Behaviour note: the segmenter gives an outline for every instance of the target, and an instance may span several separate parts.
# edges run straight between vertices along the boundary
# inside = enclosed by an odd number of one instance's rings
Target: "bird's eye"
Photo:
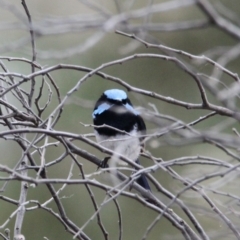
[[[126,104],[127,103],[126,99],[123,99],[122,102],[124,104]]]

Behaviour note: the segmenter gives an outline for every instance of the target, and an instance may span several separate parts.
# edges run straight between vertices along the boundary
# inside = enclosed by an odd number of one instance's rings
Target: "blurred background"
[[[176,1],[147,1],[73,0],[65,1],[61,0],[49,1],[25,0],[32,19],[32,24],[35,34],[36,63],[43,68],[63,64],[81,66],[93,69],[106,63],[139,53],[168,55],[178,59],[202,76],[207,76],[205,80],[213,85],[206,87],[207,97],[211,103],[224,106],[211,88],[217,82],[230,88],[234,83],[234,79],[205,60],[200,61],[166,49],[148,48],[139,41],[115,32],[116,30],[135,35],[149,43],[157,44],[184,51],[192,55],[200,56],[204,55],[214,60],[233,73],[239,74],[240,54],[239,36],[237,30],[235,35],[217,26],[204,12],[201,6],[190,0]],[[134,87],[189,103],[201,103],[201,96],[195,80],[174,62],[158,58],[135,58],[122,64],[116,64],[106,67],[102,71],[123,81]],[[19,59],[32,59],[31,41],[27,16],[21,1],[0,0],[0,63],[11,73],[27,75],[32,71],[30,64]],[[84,124],[92,124],[92,112],[95,102],[105,89],[116,88],[128,90],[118,83],[93,75],[81,84],[78,90],[69,96],[65,104],[60,118],[54,128],[56,130],[79,134],[93,133],[93,128]],[[233,158],[220,149],[203,141],[184,141],[178,136],[165,136],[148,140],[146,148],[152,155],[165,161],[186,156],[207,156],[234,164]],[[198,192],[189,190],[179,197],[191,210],[211,239],[238,239],[211,208]],[[124,240],[141,240],[146,230],[159,214],[132,199],[121,196],[118,199],[121,208]],[[72,239],[72,236],[59,221],[46,211],[40,209],[28,210],[25,215],[22,231],[27,239]],[[236,203],[239,194],[237,181],[238,175],[237,171],[222,180],[218,178],[203,182],[206,193],[228,217],[237,222],[239,216]],[[60,198],[70,219],[80,227],[94,214],[94,209],[88,193],[84,185],[68,185],[60,194]],[[189,123],[212,111],[197,109],[188,109],[132,91],[128,93],[134,105],[143,107],[153,112],[155,108],[161,114]],[[237,120],[224,116],[216,115],[194,126],[199,131],[233,134],[232,128],[239,129]],[[64,68],[50,72],[63,98],[87,72]],[[240,29],[240,5],[238,0],[214,0],[208,2],[221,17]],[[0,163],[12,169],[23,155],[22,151],[15,141],[7,140],[2,138],[0,146],[1,156]],[[161,218],[146,238],[150,240],[159,239],[184,239],[180,232],[165,218]],[[102,208],[101,213],[102,220],[111,240],[118,239],[118,214],[115,204],[111,201]],[[181,166],[176,165],[172,168],[180,175],[192,180],[216,172],[220,167],[190,164]],[[183,183],[160,168],[152,175],[160,182],[162,186],[175,195],[184,188]],[[0,197],[0,220],[1,232],[8,228],[13,232],[15,216],[8,218],[16,209],[15,205],[5,201]],[[68,176],[72,159],[66,158],[47,169],[49,178],[64,178]],[[45,203],[51,196],[44,184],[29,188],[27,199]],[[20,182],[10,182],[0,195],[18,200],[20,192]],[[91,239],[104,239],[95,217],[84,230]],[[65,151],[64,146],[54,145],[46,149],[46,162],[54,161]],[[59,104],[56,92],[53,90],[51,101],[41,116],[44,121]],[[148,132],[153,133],[169,125],[169,121],[162,121],[158,124],[146,119]],[[97,166],[78,156],[78,161],[82,164],[85,174],[96,173]],[[73,141],[76,145],[103,159],[105,154],[82,142]],[[105,191],[92,187],[96,200],[100,206],[106,195]],[[109,173],[92,176],[104,184],[112,184]],[[11,93],[6,100],[23,111],[23,107]],[[48,101],[49,93],[46,84],[40,100],[42,106]],[[178,206],[174,205],[170,207],[193,227]],[[153,189],[154,194],[167,205],[171,201]],[[149,159],[141,157],[142,166],[150,166],[154,163]],[[30,85],[28,81],[20,86],[26,91],[30,91]],[[79,178],[79,169],[74,167],[72,178]],[[234,109],[238,109],[238,92],[234,96]],[[42,75],[36,79],[36,89],[40,88]],[[33,153],[36,162],[40,165],[40,155]],[[56,205],[52,202],[47,206],[57,212]],[[28,202],[27,208],[37,206],[32,202]],[[6,125],[1,124],[1,131],[7,131]],[[35,173],[30,171],[29,175],[35,178]],[[228,194],[233,194],[236,198],[230,198]],[[19,81],[22,77],[16,77],[15,82]],[[53,185],[58,189],[63,185]],[[8,176],[1,172],[0,177]],[[225,193],[221,195],[213,190]],[[51,143],[57,141],[50,138]],[[232,207],[236,211],[232,215]],[[239,152],[236,147],[233,151]],[[220,86],[218,90],[225,89]],[[29,134],[29,139],[34,138]]]

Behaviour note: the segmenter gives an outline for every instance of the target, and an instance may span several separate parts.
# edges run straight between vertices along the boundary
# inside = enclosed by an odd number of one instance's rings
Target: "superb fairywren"
[[[94,129],[97,142],[101,145],[138,163],[139,164],[138,160],[142,147],[143,143],[142,142],[144,138],[142,135],[146,133],[146,127],[144,122],[142,118],[139,114],[133,107],[125,92],[123,90],[115,89],[111,89],[105,91],[96,103],[94,110],[92,114],[93,122],[96,127]],[[143,174],[137,179],[137,183],[146,189],[150,191],[150,187],[144,174]]]

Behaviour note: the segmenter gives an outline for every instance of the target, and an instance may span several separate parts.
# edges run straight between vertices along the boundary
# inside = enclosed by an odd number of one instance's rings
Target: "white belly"
[[[100,136],[95,130],[96,139],[99,144],[108,149],[113,151],[116,153],[120,154],[133,161],[137,160],[140,154],[141,146],[140,148],[139,134],[134,130],[129,134],[131,135],[123,135],[119,134],[113,137],[104,136]]]

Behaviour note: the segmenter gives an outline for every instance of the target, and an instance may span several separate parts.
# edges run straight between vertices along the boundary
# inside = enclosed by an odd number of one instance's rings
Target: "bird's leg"
[[[105,157],[102,161],[98,167],[98,169],[101,168],[108,168],[109,166],[108,167],[108,162],[111,157],[107,156],[109,157]]]

